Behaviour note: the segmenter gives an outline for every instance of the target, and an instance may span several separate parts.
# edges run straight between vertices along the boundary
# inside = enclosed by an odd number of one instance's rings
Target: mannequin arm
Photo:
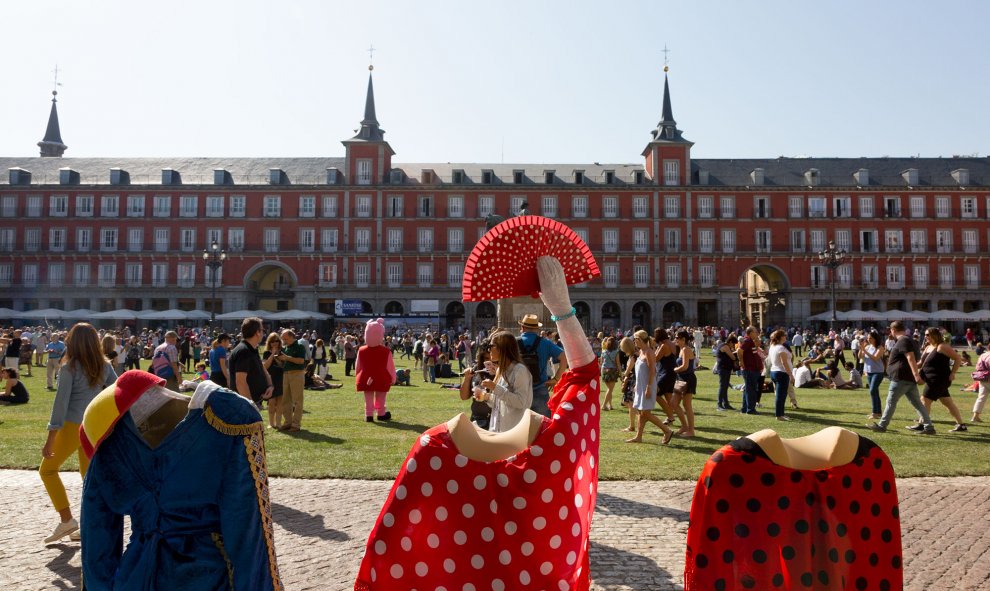
[[[572,307],[563,269],[559,261],[555,257],[544,256],[537,259],[537,268],[540,280],[541,292],[541,298],[546,306],[554,316],[564,316],[570,314]],[[594,353],[576,316],[571,316],[556,323],[569,367],[579,368],[591,362],[595,359]]]

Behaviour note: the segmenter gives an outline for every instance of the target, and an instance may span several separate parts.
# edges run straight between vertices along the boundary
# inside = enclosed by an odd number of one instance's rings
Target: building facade
[[[0,157],[8,177],[0,180],[0,307],[112,310],[187,309],[230,311],[244,308],[313,310],[333,314],[346,299],[354,312],[402,317],[424,311],[446,324],[490,325],[496,314],[494,302],[461,303],[460,286],[466,257],[485,230],[488,215],[513,216],[523,210],[564,221],[587,241],[602,268],[602,277],[574,288],[572,299],[587,327],[671,324],[798,324],[830,308],[830,274],[817,255],[831,241],[850,254],[834,274],[838,310],[985,310],[990,266],[990,161],[986,158],[842,158],[691,159],[692,146],[674,120],[668,83],[665,77],[661,118],[636,164],[398,164],[377,120],[371,76],[358,135],[344,141],[343,158],[65,158],[54,99],[40,157]],[[229,254],[215,278],[201,256],[214,243]]]

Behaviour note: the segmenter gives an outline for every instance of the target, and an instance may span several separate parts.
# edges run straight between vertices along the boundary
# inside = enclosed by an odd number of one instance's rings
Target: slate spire
[[[668,75],[667,74],[668,69],[665,65],[664,71],[665,75],[661,118],[656,129],[651,132],[654,140],[665,141],[686,141],[682,136],[682,132],[678,129],[672,113],[672,109],[670,96]]]
[[[356,136],[351,139],[369,141],[384,141],[384,131],[380,127],[376,115],[372,74],[373,66],[369,66],[369,76],[364,117],[361,123],[361,127]]]
[[[48,123],[45,135],[43,140],[37,144],[40,149],[40,156],[45,157],[61,157],[67,148],[63,142],[61,137],[57,109],[57,90],[52,90],[52,104]]]

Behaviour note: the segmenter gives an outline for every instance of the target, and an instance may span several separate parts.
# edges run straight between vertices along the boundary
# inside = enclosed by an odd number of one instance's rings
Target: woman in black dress
[[[282,350],[282,344],[278,333],[271,333],[266,340],[265,349],[263,356],[263,364],[270,376],[273,389],[272,395],[268,402],[269,428],[277,429],[280,403],[283,392],[283,362],[279,356]]]
[[[671,403],[673,396],[677,375],[674,370],[677,365],[677,355],[676,346],[671,340],[667,331],[661,328],[655,328],[653,337],[657,344],[655,352],[657,384],[657,401],[667,417],[664,423],[669,426],[674,420],[674,414]],[[679,411],[678,416],[682,429],[686,424],[686,418]]]
[[[739,368],[739,362],[737,356],[737,348],[738,340],[735,335],[730,335],[722,345],[718,349],[716,366],[718,370],[719,383],[717,403],[717,410],[721,411],[732,410],[736,410],[729,404],[728,397],[728,390],[730,386],[730,378],[733,372]]]
[[[7,405],[28,403],[29,396],[25,386],[18,378],[18,373],[16,369],[5,368],[2,371],[6,381],[3,394],[0,394],[0,404]]]
[[[957,432],[965,432],[967,428],[962,419],[961,413],[951,397],[950,387],[962,362],[960,355],[945,341],[939,327],[929,327],[925,333],[925,345],[921,358],[921,375],[925,382],[923,397],[923,402],[930,415],[933,401],[939,400],[949,411],[956,423],[955,427],[950,431]],[[912,430],[923,430],[924,425],[918,424],[907,427]]]

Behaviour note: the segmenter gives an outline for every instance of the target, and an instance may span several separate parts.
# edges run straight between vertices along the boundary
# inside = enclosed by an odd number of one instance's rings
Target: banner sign
[[[432,300],[411,300],[410,307],[410,311],[415,314],[437,314],[439,311],[439,300],[434,299]]]
[[[335,314],[338,316],[356,316],[361,314],[363,309],[362,302],[361,300],[335,300]]]

